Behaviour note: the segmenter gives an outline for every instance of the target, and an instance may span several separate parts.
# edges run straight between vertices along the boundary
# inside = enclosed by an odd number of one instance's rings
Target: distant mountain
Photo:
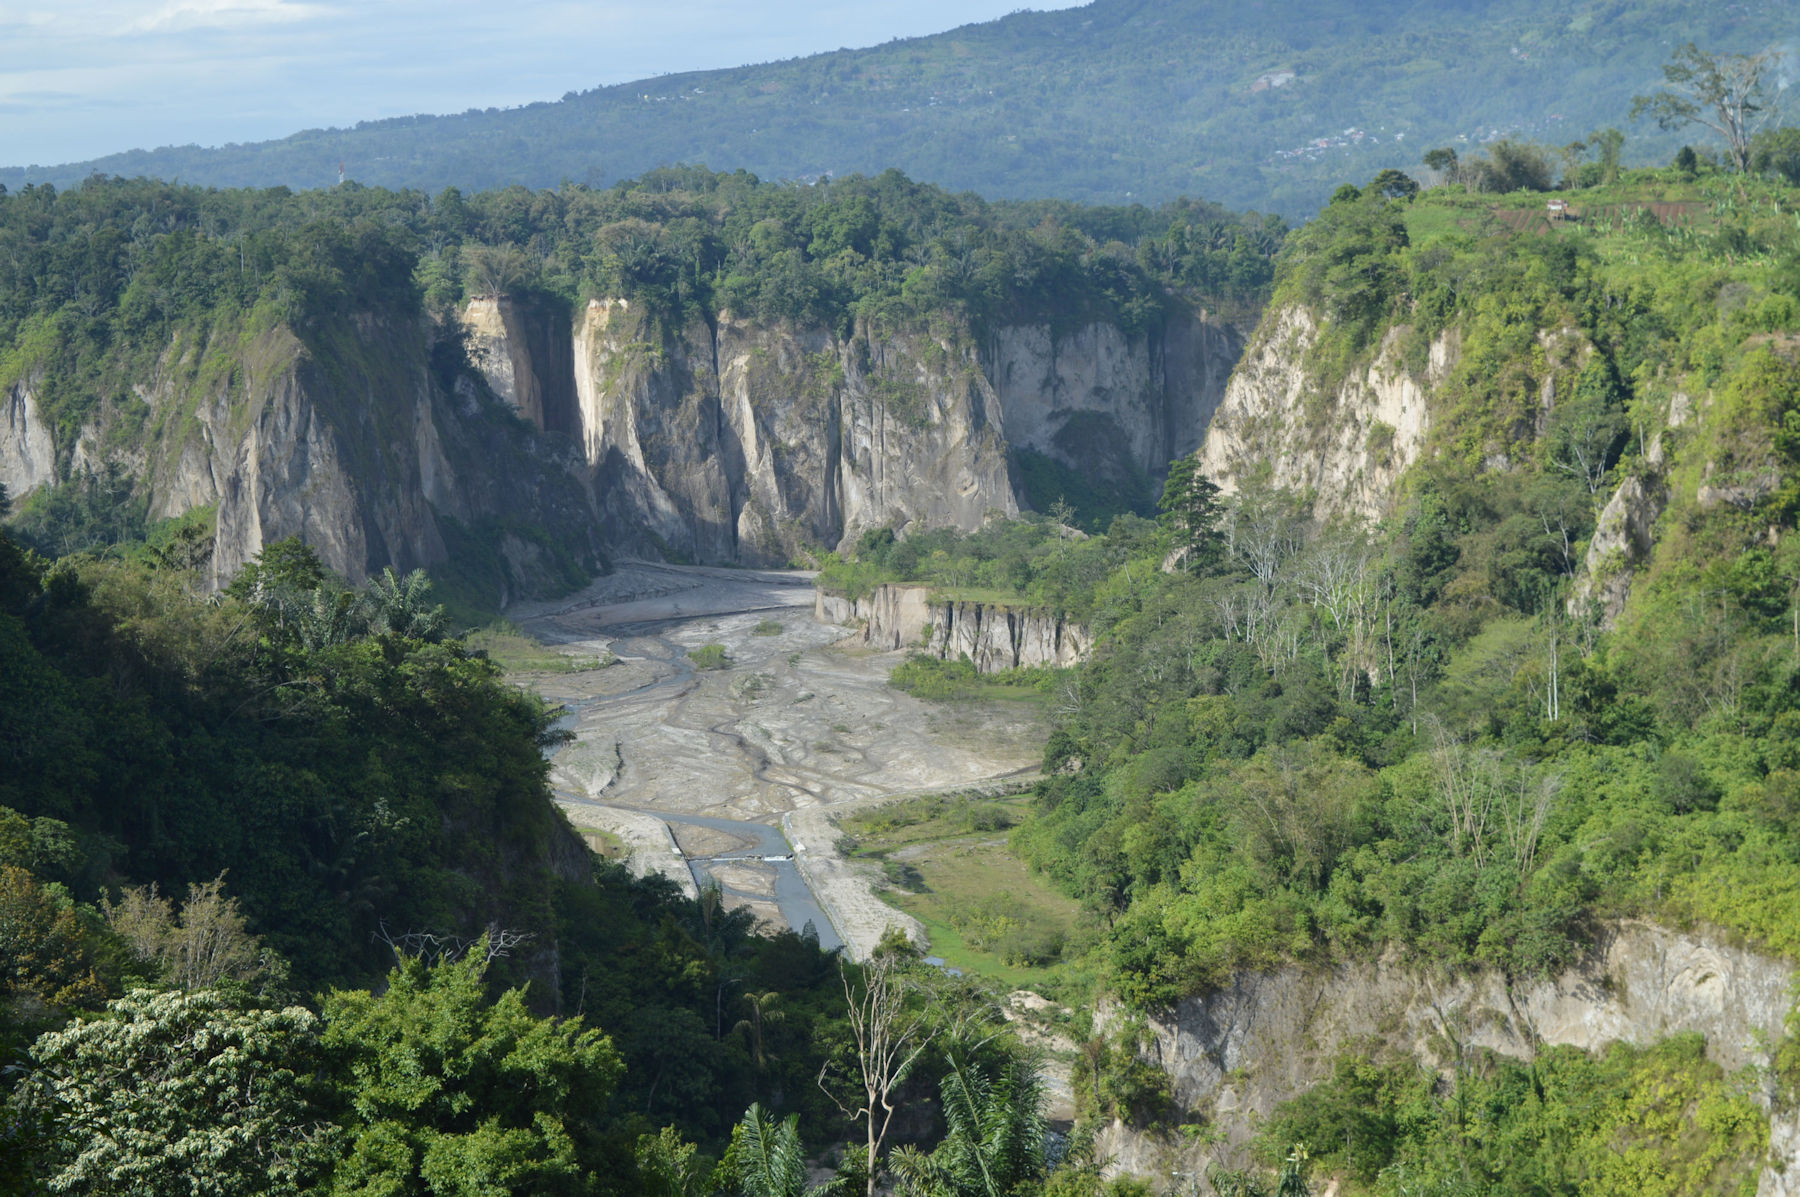
[[[1336,183],[1415,163],[1426,148],[1516,135],[1562,145],[1608,125],[1628,130],[1627,161],[1666,158],[1684,138],[1625,122],[1631,96],[1655,86],[1671,49],[1689,39],[1710,50],[1751,51],[1800,43],[1800,11],[1788,0],[1425,0],[1098,0],[1083,8],[1010,16],[932,36],[758,66],[658,77],[513,109],[391,119],[252,144],[168,147],[59,166],[0,170],[0,184],[72,183],[94,172],[155,176],[211,185],[318,187],[336,182],[339,161],[361,183],[428,189],[615,182],[659,165],[688,162],[785,179],[899,168],[916,178],[996,197],[1059,197],[1093,202],[1160,201],[1184,194],[1295,216],[1310,215]]]

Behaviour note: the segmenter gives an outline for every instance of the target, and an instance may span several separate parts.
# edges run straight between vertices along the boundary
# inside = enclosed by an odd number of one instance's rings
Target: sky
[[[942,31],[1019,10],[1073,7],[1073,0],[667,0],[627,3],[563,0],[0,0],[0,165],[59,164],[134,148],[263,140],[315,128],[416,113],[446,113],[556,99],[567,92],[673,72],[743,65]]]

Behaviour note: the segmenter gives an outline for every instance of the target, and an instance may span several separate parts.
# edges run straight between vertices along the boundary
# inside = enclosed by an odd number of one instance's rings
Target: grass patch
[[[931,937],[931,951],[950,966],[1015,988],[1060,989],[1088,984],[1063,959],[1063,950],[1076,925],[1079,905],[1034,875],[1006,844],[1008,830],[1025,819],[1028,796],[995,797],[968,793],[926,796],[879,808],[844,821],[841,847],[854,856],[880,862],[886,880],[882,899],[922,921]]]
[[[758,623],[752,631],[753,635],[761,637],[771,637],[780,635],[785,629],[782,623],[773,619],[765,619]]]
[[[464,635],[464,643],[470,650],[484,653],[507,672],[560,673],[584,672],[609,667],[618,659],[609,652],[600,657],[578,657],[560,652],[538,640],[510,621],[499,620]]]
[[[729,667],[730,659],[724,646],[717,643],[710,643],[689,651],[687,655],[698,670],[719,670]]]
[[[596,854],[609,861],[622,863],[630,856],[630,850],[625,841],[611,831],[597,828],[583,826],[576,829],[578,833]]]
[[[1004,700],[1046,703],[1052,695],[1057,671],[1049,668],[1014,669],[982,675],[966,657],[953,661],[941,660],[916,652],[895,668],[889,678],[889,686],[919,698],[937,701]]]

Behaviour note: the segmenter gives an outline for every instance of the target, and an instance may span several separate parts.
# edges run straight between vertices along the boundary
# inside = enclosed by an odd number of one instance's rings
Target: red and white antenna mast
[[[345,174],[343,162],[341,159],[338,165],[338,185],[342,185],[345,181]]]

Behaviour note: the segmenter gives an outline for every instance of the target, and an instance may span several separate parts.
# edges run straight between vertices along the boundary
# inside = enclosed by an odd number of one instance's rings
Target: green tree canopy
[[[27,1115],[43,1117],[51,1127],[44,1162],[51,1190],[153,1197],[225,1197],[305,1193],[329,1160],[330,1127],[311,1080],[319,1066],[316,1017],[304,1008],[255,1009],[222,992],[162,993],[139,989],[108,1004],[106,1015],[81,1019],[64,1030],[43,1035],[32,1049],[36,1070],[13,1100]]]
[[[347,1153],[332,1177],[332,1193],[362,1197],[409,1194],[443,1197],[495,1193],[575,1194],[596,1191],[600,1120],[624,1068],[608,1037],[579,1021],[536,1018],[527,1010],[524,988],[508,989],[491,1003],[486,996],[489,940],[485,935],[460,958],[429,965],[417,957],[405,957],[389,975],[385,993],[335,990],[324,1000],[325,1044],[347,1077],[350,1107]]]

